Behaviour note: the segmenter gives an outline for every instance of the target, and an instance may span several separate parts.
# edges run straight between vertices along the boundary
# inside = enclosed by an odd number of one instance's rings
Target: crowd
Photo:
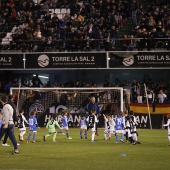
[[[133,102],[142,103],[146,103],[148,98],[148,103],[170,103],[170,79],[169,81],[165,81],[162,79],[158,80],[160,81],[155,82],[151,79],[138,80],[135,78],[131,81],[123,80],[122,82],[121,80],[117,78],[112,82],[105,80],[102,86],[102,82],[101,81],[100,85],[96,83],[93,81],[79,81],[79,80],[75,82],[70,79],[66,82],[52,82],[48,81],[48,82],[43,84],[37,75],[30,80],[26,77],[21,82],[21,77],[17,78],[14,78],[14,79],[7,82],[0,81],[0,93],[2,94],[4,93],[9,94],[10,92],[10,88],[13,87],[37,87],[48,88],[55,87],[53,88],[62,87],[71,88],[76,87],[80,88],[83,87],[87,88],[104,87],[123,87],[124,91],[124,99],[125,99],[127,103]],[[17,102],[17,93],[13,100],[16,104]]]
[[[150,4],[145,10],[143,5],[138,6],[138,7],[135,13],[134,20],[136,24],[136,27],[134,31],[134,36],[137,38],[139,38],[139,40],[137,40],[137,49],[141,51],[145,48],[147,48],[147,50],[155,50],[156,47],[160,48],[165,47],[167,47],[168,50],[170,46],[169,37],[170,39],[170,10],[168,1],[163,3],[163,1],[155,1],[155,3]]]
[[[168,39],[170,34],[169,30],[170,16],[169,5],[167,4],[158,3],[151,7],[145,8],[140,4],[139,0],[124,1],[120,0],[71,0],[73,1],[65,0],[23,0],[25,1],[17,0],[0,0],[0,34],[1,42],[8,32],[12,32],[8,39],[11,39],[10,44],[1,44],[0,49],[3,50],[16,50],[36,52],[51,51],[90,51],[93,49],[98,51],[103,50],[113,50],[118,47],[119,50],[134,50],[135,47],[139,50],[143,50],[143,48],[147,48],[149,50],[156,47],[165,47],[169,50],[169,41]],[[122,35],[121,28],[124,28],[128,22],[128,18],[132,18],[135,26],[132,30]],[[66,9],[66,12],[62,16],[53,9]],[[162,38],[155,44],[154,38]]]

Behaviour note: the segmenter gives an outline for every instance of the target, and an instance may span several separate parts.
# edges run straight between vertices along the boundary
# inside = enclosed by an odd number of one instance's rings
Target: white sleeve
[[[25,123],[28,123],[24,115],[22,115],[22,118]]]
[[[96,115],[95,116],[95,123],[99,122],[98,121]]]
[[[105,115],[103,113],[104,120],[106,121],[107,120]]]
[[[168,119],[167,124],[162,125],[164,126],[169,126],[170,124],[170,119]]]
[[[137,126],[138,124],[136,120],[136,118],[137,117],[133,116],[134,118],[134,122]]]
[[[110,122],[112,126],[115,126],[115,122],[112,118]]]

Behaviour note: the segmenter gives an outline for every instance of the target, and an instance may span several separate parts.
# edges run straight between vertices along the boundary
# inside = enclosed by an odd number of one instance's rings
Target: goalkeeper
[[[56,130],[56,126],[61,129],[60,124],[59,126],[57,119],[56,121],[57,115],[58,114],[53,114],[52,119],[49,121],[48,122],[46,126],[46,129],[48,129],[48,134],[46,134],[43,138],[44,141],[46,141],[46,138],[50,136],[51,136],[52,133],[53,135],[53,142],[56,142],[56,134],[57,134]]]

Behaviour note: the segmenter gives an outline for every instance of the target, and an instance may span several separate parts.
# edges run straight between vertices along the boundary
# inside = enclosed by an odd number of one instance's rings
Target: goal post
[[[40,126],[44,126],[53,113],[60,115],[61,110],[66,109],[67,109],[70,115],[70,126],[74,126],[79,121],[81,113],[87,113],[87,112],[86,108],[88,103],[90,102],[90,99],[93,95],[96,99],[96,103],[97,101],[101,112],[101,113],[105,113],[108,112],[107,107],[110,101],[113,105],[112,114],[115,115],[120,111],[124,111],[123,88],[121,87],[106,87],[84,88],[58,88],[54,87],[50,88],[32,88],[24,87],[18,88],[13,86],[10,90],[10,94],[15,95],[16,93],[18,97],[17,108],[18,110],[22,108],[24,112],[27,119],[31,111],[36,111],[37,115],[37,118],[40,123],[39,124]]]

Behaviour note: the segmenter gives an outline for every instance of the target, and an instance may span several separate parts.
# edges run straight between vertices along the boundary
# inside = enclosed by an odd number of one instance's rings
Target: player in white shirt
[[[26,123],[28,123],[24,115],[23,116],[24,112],[23,109],[21,109],[19,110],[18,121],[18,128],[20,132],[19,139],[21,141],[25,141],[23,137],[26,132],[25,122]]]
[[[98,123],[98,122],[97,118],[95,114],[96,113],[95,109],[93,109],[91,110],[91,114],[92,115],[88,116],[87,120],[88,124],[88,129],[91,129],[92,133],[91,140],[92,143],[94,143],[94,139],[96,130],[96,123]]]
[[[165,123],[164,126],[167,126],[168,132],[168,139],[170,142],[170,114],[168,115],[167,116],[168,120],[166,125]],[[170,147],[170,144],[169,145]]]
[[[124,110],[123,115],[124,122],[125,126],[124,135],[126,137],[126,141],[127,143],[129,139],[128,135],[128,131],[129,132],[127,127],[129,122],[128,119],[128,110]]]
[[[130,133],[129,132],[128,136],[131,137],[131,144],[135,144],[133,145],[137,144],[141,144],[140,143],[138,140],[137,126],[138,124],[134,115],[134,111],[133,113],[132,109],[129,113],[130,119],[129,119]]]
[[[104,138],[106,140],[110,140],[112,134],[116,135],[115,134],[115,122],[112,118],[110,114],[106,115],[103,114],[105,122]]]
[[[85,132],[84,131],[85,139],[87,139],[87,133],[88,135],[87,128],[87,118],[86,120],[85,115],[81,115],[81,118],[79,123],[80,125],[80,138],[83,139],[82,133],[83,135],[83,129]]]

